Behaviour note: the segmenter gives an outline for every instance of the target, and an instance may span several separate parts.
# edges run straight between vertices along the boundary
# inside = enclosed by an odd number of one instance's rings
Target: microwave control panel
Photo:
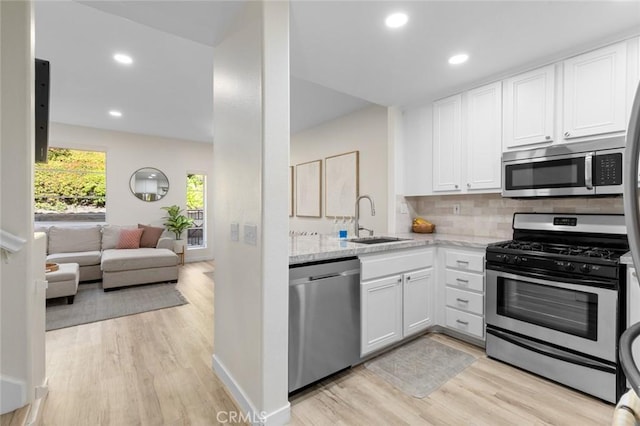
[[[601,186],[622,185],[622,153],[613,153],[611,154],[596,155],[594,163],[594,184],[597,186]]]

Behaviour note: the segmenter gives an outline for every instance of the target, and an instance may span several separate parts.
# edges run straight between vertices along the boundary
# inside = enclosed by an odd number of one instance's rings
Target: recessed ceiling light
[[[118,53],[113,56],[114,60],[122,64],[128,65],[132,64],[133,60],[131,56],[125,54],[119,53]]]
[[[122,116],[122,112],[115,110],[110,110],[109,113],[110,116],[115,117],[120,117]]]
[[[451,57],[448,59],[449,64],[456,65],[461,64],[467,61],[469,57],[467,54],[461,53],[463,54],[458,54]]]
[[[387,27],[392,28],[398,28],[404,26],[408,21],[408,16],[404,13],[394,13],[386,17],[385,23]]]

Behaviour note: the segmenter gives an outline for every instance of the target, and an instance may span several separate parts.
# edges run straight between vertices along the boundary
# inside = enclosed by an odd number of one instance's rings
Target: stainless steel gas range
[[[619,261],[620,256],[628,251],[624,215],[555,214],[515,213],[513,220],[513,240],[488,245],[486,256],[486,351],[489,356],[548,378],[610,402],[616,402],[624,390],[624,378],[618,359],[618,340],[624,328],[624,309],[625,267]]]

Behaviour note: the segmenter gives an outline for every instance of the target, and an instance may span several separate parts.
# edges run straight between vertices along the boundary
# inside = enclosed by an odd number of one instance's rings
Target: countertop
[[[488,244],[504,240],[495,238],[445,234],[425,234],[408,233],[404,234],[384,234],[388,236],[407,239],[393,242],[370,245],[355,243],[325,235],[303,236],[291,236],[289,244],[289,265],[315,261],[339,258],[399,249],[426,246],[445,246],[484,249]]]
[[[627,252],[627,253],[620,257],[620,263],[633,266],[633,261],[632,257],[631,252]]]

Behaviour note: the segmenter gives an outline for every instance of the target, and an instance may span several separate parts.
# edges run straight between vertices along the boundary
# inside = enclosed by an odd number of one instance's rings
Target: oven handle
[[[524,338],[510,334],[505,333],[491,328],[487,328],[486,332],[515,345],[552,358],[557,359],[573,364],[608,372],[615,371],[615,367],[605,363],[601,362],[575,354]]]
[[[546,279],[546,275],[529,272],[519,271],[516,273],[512,273],[510,269],[495,265],[491,265],[486,268],[487,273],[495,272],[497,276],[506,278],[519,279],[525,277],[536,283],[546,285],[551,285],[561,287],[564,282],[582,287],[593,287],[616,290],[618,286],[615,281],[602,281],[590,280],[586,278],[580,278],[578,279],[561,276],[557,277],[557,279],[562,281],[554,281]]]
[[[594,152],[590,152],[585,155],[585,172],[584,170],[585,177],[585,185],[587,189],[592,190],[593,188],[593,181],[592,176],[593,168],[592,168]]]

